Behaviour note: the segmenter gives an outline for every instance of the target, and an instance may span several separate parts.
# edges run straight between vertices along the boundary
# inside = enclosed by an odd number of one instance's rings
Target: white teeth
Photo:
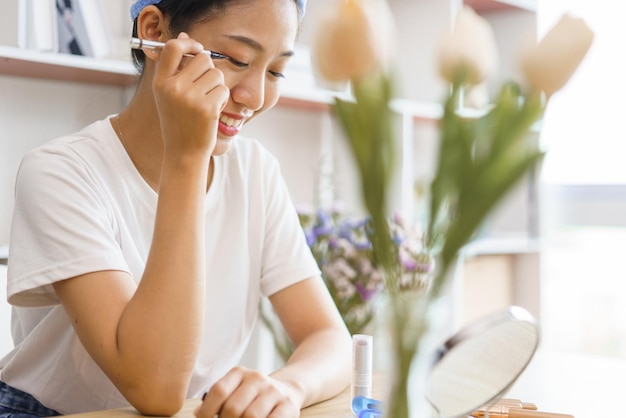
[[[220,117],[220,121],[226,125],[230,127],[239,127],[242,123],[243,121],[239,119],[234,119],[229,117],[225,115],[221,115]]]

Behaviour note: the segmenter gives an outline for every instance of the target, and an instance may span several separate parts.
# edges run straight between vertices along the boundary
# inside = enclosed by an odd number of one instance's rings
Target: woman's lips
[[[238,134],[243,124],[244,118],[240,115],[226,114],[224,113],[220,116],[218,128],[221,133],[227,136],[234,136]]]

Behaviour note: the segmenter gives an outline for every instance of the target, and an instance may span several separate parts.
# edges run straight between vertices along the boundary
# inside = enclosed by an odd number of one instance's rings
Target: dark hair
[[[180,32],[188,31],[193,24],[206,22],[213,18],[217,12],[222,11],[234,4],[242,2],[244,0],[162,0],[156,5],[170,21],[169,30],[173,37],[177,36]],[[133,49],[131,52],[134,65],[140,73],[143,72],[146,58],[145,53],[139,49]],[[301,18],[304,14],[304,4],[303,0],[294,0],[298,9],[298,14]],[[132,36],[137,37],[137,18],[133,23]]]

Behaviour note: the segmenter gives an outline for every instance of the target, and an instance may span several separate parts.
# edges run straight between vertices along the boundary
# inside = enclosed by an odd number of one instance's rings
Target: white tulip
[[[538,45],[528,49],[522,54],[521,67],[523,73],[530,88],[535,91],[542,91],[549,97],[564,86],[569,80],[579,65],[589,49],[595,36],[584,20],[564,14],[559,21],[543,38]]]
[[[385,0],[341,0],[334,9],[327,11],[326,15],[321,18],[318,24],[312,50],[312,59],[316,70],[325,80],[337,82],[359,79],[370,73],[388,66],[392,55],[394,26],[390,11]]]
[[[498,63],[497,49],[492,28],[486,20],[478,15],[469,6],[464,6],[457,15],[451,32],[444,35],[441,41],[438,60],[440,75],[451,84],[456,78],[462,70],[467,72],[466,82],[470,84],[478,84],[494,73]]]

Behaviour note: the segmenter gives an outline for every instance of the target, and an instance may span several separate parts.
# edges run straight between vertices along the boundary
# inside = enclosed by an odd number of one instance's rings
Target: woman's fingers
[[[175,39],[168,40],[163,48],[160,52],[155,78],[160,77],[170,77],[178,72],[182,61],[186,58],[185,55],[197,55],[202,53],[204,47],[198,42],[189,38],[187,34],[183,32]]]
[[[226,401],[242,382],[242,375],[233,369],[228,373],[224,377],[214,384],[204,398],[203,402],[196,412],[196,416],[199,418],[212,418],[220,413],[222,407]]]
[[[243,368],[234,368],[211,388],[205,397],[202,405],[196,409],[195,414],[198,418],[213,418],[217,414],[221,418],[238,418],[246,416],[253,416],[283,418],[290,418],[298,415],[299,407],[289,397],[287,388],[283,384],[269,376]]]
[[[195,151],[200,147],[211,152],[215,144],[220,113],[226,106],[230,97],[230,92],[225,82],[223,73],[213,65],[211,57],[202,53],[202,45],[188,38],[186,34],[181,34],[177,39],[168,41],[159,56],[153,83],[153,87],[160,118],[164,142],[168,150],[179,152]],[[194,52],[195,56],[184,56]]]

